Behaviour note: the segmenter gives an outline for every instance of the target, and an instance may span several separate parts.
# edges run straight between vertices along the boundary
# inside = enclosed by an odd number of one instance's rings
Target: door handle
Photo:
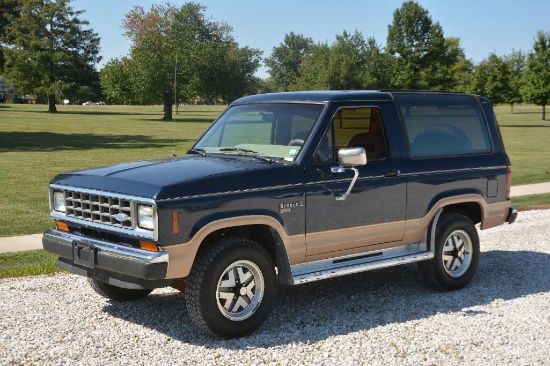
[[[401,173],[399,169],[385,169],[384,172],[384,176],[387,177],[396,177],[400,175]]]

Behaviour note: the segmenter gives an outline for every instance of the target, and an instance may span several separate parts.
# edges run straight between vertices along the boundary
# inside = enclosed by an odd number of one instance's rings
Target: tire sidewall
[[[474,276],[477,269],[480,254],[479,239],[477,231],[471,220],[464,216],[459,214],[448,214],[440,220],[441,224],[437,228],[435,238],[435,253],[433,261],[434,273],[436,279],[443,288],[449,290],[453,290],[462,288],[468,284]],[[459,277],[453,277],[448,274],[443,263],[443,248],[448,237],[454,232],[459,230],[465,232],[469,237],[472,246],[471,261],[468,268],[464,274]]]
[[[225,338],[230,338],[243,336],[252,332],[259,327],[271,312],[276,296],[277,285],[273,262],[265,250],[254,242],[244,239],[234,239],[232,244],[217,253],[211,262],[209,270],[206,273],[203,280],[203,287],[200,296],[200,302],[204,318],[211,331]],[[230,320],[223,315],[218,307],[216,295],[219,280],[225,270],[231,265],[239,260],[247,260],[252,262],[258,266],[263,277],[264,285],[264,293],[261,301],[257,308],[251,316],[241,321]]]

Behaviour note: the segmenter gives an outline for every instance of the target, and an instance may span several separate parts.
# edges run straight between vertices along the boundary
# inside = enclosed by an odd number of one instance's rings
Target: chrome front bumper
[[[172,280],[165,280],[168,266],[169,256],[167,251],[152,252],[130,247],[115,243],[90,238],[53,229],[49,229],[44,234],[42,240],[44,250],[60,257],[58,266],[70,272],[97,279],[120,287],[131,288],[150,288],[166,286]]]

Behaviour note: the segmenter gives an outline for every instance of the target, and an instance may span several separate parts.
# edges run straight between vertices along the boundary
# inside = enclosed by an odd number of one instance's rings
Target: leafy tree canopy
[[[273,79],[279,90],[288,91],[293,84],[297,81],[301,74],[300,68],[302,63],[307,56],[314,44],[312,39],[299,34],[291,33],[285,35],[284,42],[278,46],[273,48],[271,56],[263,61],[270,68],[269,73]]]
[[[99,38],[93,30],[83,28],[89,24],[80,18],[84,11],[75,11],[68,5],[69,0],[48,1],[42,0],[21,0],[20,17],[14,22],[6,27],[6,34],[10,41],[9,47],[4,50],[6,61],[4,68],[10,81],[19,92],[48,96],[48,112],[56,112],[55,99],[67,93],[76,93],[98,83],[97,74],[94,65],[101,60],[99,53]]]
[[[543,107],[542,120],[546,119],[546,107],[550,102],[550,32],[539,31],[535,39],[533,46],[533,51],[529,53],[527,57],[526,68],[524,76],[524,84],[522,88],[522,92],[526,100],[535,104]]]
[[[132,68],[129,72],[133,88],[131,94],[126,97],[164,103],[164,120],[172,120],[171,106],[179,100],[185,100],[199,96],[215,99],[220,98],[233,98],[243,95],[254,80],[253,75],[259,65],[259,57],[260,51],[246,47],[241,49],[231,35],[232,30],[230,26],[222,22],[211,21],[206,17],[204,5],[189,2],[179,7],[169,3],[162,5],[153,5],[147,13],[142,7],[137,6],[127,14],[123,24],[127,35],[133,42],[130,54]]]

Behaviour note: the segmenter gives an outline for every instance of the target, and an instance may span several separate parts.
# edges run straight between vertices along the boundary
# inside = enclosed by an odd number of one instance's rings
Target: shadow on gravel
[[[292,287],[280,287],[277,301],[273,312],[261,328],[250,336],[234,340],[217,339],[203,333],[193,325],[185,309],[185,300],[181,293],[153,294],[143,300],[131,303],[109,303],[103,310],[111,315],[149,328],[164,334],[180,342],[215,349],[237,350],[251,348],[265,348],[298,343],[312,343],[332,336],[367,330],[389,324],[421,320],[439,313],[455,313],[458,322],[461,317],[482,316],[486,310],[476,308],[500,299],[511,300],[538,293],[550,291],[550,254],[533,252],[490,251],[482,253],[478,271],[472,282],[464,289],[452,292],[436,292],[423,285],[415,265],[408,265],[343,277]]]

